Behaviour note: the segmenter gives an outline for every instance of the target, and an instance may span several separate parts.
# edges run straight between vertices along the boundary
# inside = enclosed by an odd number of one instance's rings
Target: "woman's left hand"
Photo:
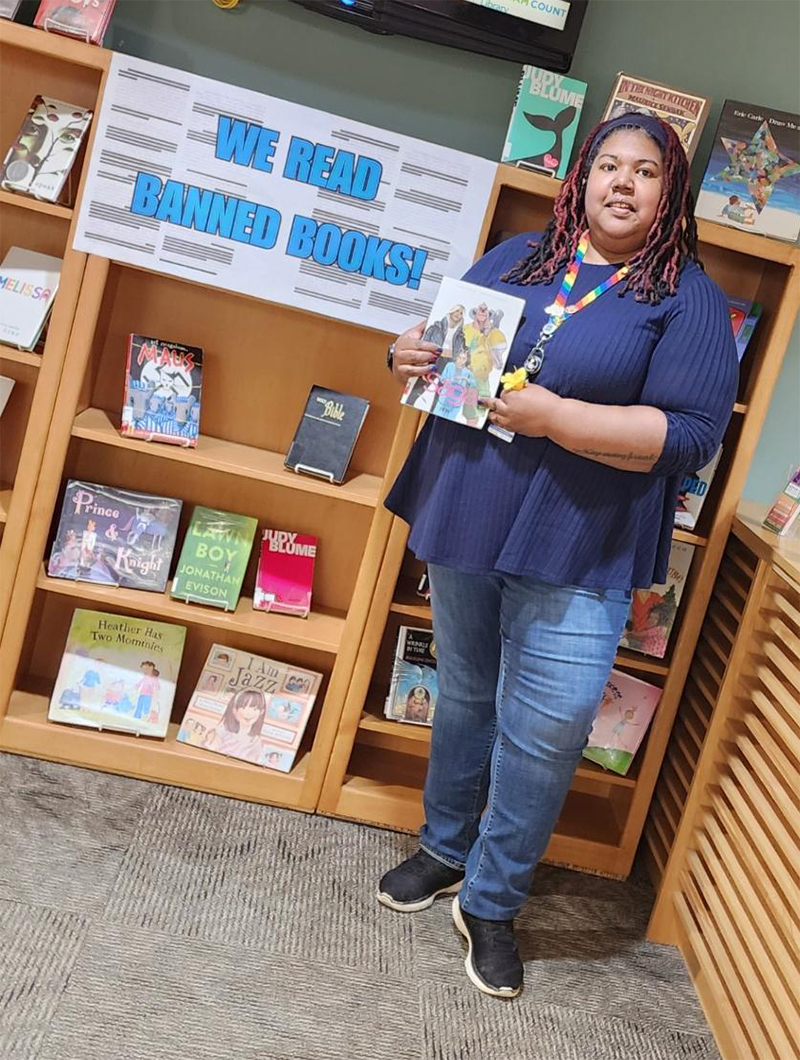
[[[480,403],[490,409],[489,418],[490,422],[518,434],[533,437],[547,436],[562,399],[557,395],[536,384],[526,384],[522,390],[504,392],[500,397],[487,399]]]

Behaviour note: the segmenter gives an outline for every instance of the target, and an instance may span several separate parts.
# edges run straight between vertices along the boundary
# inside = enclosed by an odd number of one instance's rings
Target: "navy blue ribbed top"
[[[421,560],[471,573],[502,572],[533,575],[549,583],[600,589],[645,587],[665,581],[677,494],[682,474],[697,470],[710,460],[722,439],[737,394],[738,364],[726,298],[716,284],[694,263],[688,262],[681,273],[678,292],[655,306],[635,301],[631,292],[620,298],[615,287],[568,320],[551,339],[537,383],[562,396],[599,404],[655,406],[667,414],[668,430],[663,451],[650,473],[618,470],[574,454],[543,438],[517,437],[511,442],[430,415],[385,502],[389,509],[411,524],[410,547]],[[554,300],[564,272],[559,272],[551,283],[532,286],[506,283],[499,277],[526,255],[534,233],[525,233],[498,245],[470,268],[465,280],[525,298],[526,308],[507,363],[520,366],[547,318],[543,308]],[[572,304],[606,278],[617,266],[582,264],[568,301]]]

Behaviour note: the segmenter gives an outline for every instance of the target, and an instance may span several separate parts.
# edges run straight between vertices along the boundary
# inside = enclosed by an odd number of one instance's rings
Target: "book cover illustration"
[[[582,81],[525,64],[509,124],[501,161],[563,179],[566,175],[587,87]]]
[[[0,267],[0,342],[25,350],[33,350],[38,343],[46,323],[58,289],[62,259],[18,247],[13,245],[8,250]]]
[[[171,596],[184,601],[202,603],[232,611],[236,609],[257,526],[257,520],[250,517],[200,506],[196,506],[186,533],[178,565],[172,582]]]
[[[768,512],[763,522],[764,527],[773,531],[780,535],[786,535],[791,531],[800,513],[800,464],[793,471],[786,485]]]
[[[646,589],[634,589],[630,611],[620,646],[658,658],[665,657],[669,638],[683,593],[695,546],[686,542],[673,541],[670,552],[667,581],[662,584],[655,584]]]
[[[15,380],[11,378],[3,376],[0,376],[0,417],[5,409],[5,408],[15,384]]]
[[[76,608],[73,614],[65,648],[47,714],[50,720],[100,729],[109,729],[163,738],[167,732],[186,632],[183,626]]]
[[[605,685],[603,696],[582,757],[620,775],[626,775],[650,723],[662,693],[663,689],[613,668]]]
[[[203,354],[203,348],[183,345],[141,335],[131,334],[128,341],[124,400],[121,425],[123,435],[151,441],[161,441],[189,447],[196,447],[199,431]]]
[[[140,493],[78,480],[68,480],[57,531],[47,569],[48,576],[72,580],[80,580],[163,593],[166,586],[177,534],[182,502],[178,499]]]
[[[342,484],[369,407],[368,400],[314,385],[311,389],[304,412],[286,456],[285,466],[294,471],[322,477],[335,484]]]
[[[282,772],[290,772],[322,681],[322,674],[214,643],[211,648],[178,732],[179,741]]]
[[[441,283],[423,334],[424,341],[433,342],[443,350],[426,375],[410,379],[400,401],[414,408],[473,428],[482,428],[487,421],[489,410],[479,405],[479,400],[495,396],[525,304],[523,299],[463,281],[446,278]]]
[[[314,569],[318,540],[316,536],[266,528],[262,535],[259,563],[253,600],[253,608],[261,610],[306,618],[310,612]]]
[[[794,242],[800,231],[800,115],[739,102],[727,100],[722,109],[706,169],[696,202],[696,216],[746,231]]]
[[[56,202],[69,175],[92,116],[92,112],[76,105],[38,95],[33,100],[15,141],[9,149],[0,170],[0,186],[11,191],[23,192],[50,202]]]
[[[688,93],[673,87],[620,72],[617,77],[602,117],[603,121],[634,111],[650,114],[661,119],[672,127],[679,139],[691,163],[700,140],[701,133],[708,116],[710,100],[706,97]]]
[[[436,648],[431,629],[400,626],[390,687],[385,707],[385,716],[393,720],[420,725],[432,725],[438,692],[436,664]]]
[[[115,5],[116,0],[41,0],[34,21],[34,26],[47,31],[78,38],[92,44],[101,45]]]
[[[679,489],[674,518],[674,525],[684,530],[694,530],[696,526],[722,452],[721,446],[712,459],[699,471],[684,476]]]
[[[738,360],[740,364],[762,314],[763,309],[760,303],[755,302],[726,295],[737,351]]]

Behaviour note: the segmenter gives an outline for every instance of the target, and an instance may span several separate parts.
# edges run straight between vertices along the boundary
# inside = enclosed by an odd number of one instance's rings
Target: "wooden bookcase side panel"
[[[0,200],[0,257],[4,256],[10,246],[16,245],[63,258],[59,290],[53,307],[38,368],[12,350],[0,357],[0,370],[19,379],[19,366],[25,362],[38,374],[29,403],[22,387],[16,397],[28,405],[26,417],[16,417],[9,408],[3,420],[3,467],[0,477],[4,488],[11,490],[4,503],[5,522],[0,550],[0,637],[5,632],[15,581],[32,518],[35,489],[46,446],[47,426],[51,420],[87,257],[71,249],[74,210],[4,191]],[[16,137],[34,96],[42,94],[97,111],[111,53],[0,19],[0,151],[5,152]],[[86,144],[76,160],[63,196],[77,197],[81,191],[86,153],[94,141],[94,121]],[[6,369],[15,361],[16,368]]]

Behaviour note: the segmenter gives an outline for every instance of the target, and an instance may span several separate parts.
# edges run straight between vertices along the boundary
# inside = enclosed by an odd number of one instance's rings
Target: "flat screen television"
[[[372,32],[384,34],[398,34],[521,63],[536,65],[560,73],[569,71],[588,0],[293,0],[308,9],[343,20]]]

